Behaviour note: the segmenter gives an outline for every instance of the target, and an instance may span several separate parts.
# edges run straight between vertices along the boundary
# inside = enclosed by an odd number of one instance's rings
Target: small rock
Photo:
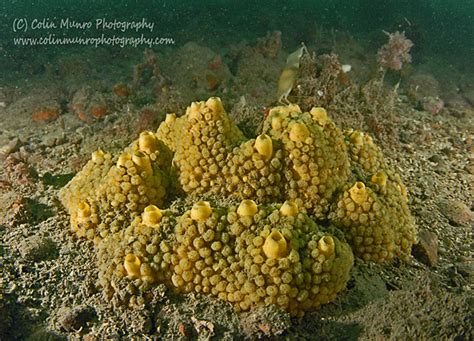
[[[416,102],[420,101],[425,97],[436,97],[441,94],[440,85],[437,79],[432,75],[428,73],[417,73],[410,76],[406,84],[407,94],[409,98]]]
[[[462,108],[451,108],[449,112],[453,117],[458,118],[464,118],[466,115],[466,110]]]
[[[71,144],[77,145],[81,143],[82,141],[82,136],[78,135],[80,134],[74,133],[70,136],[69,140]]]
[[[291,325],[291,320],[288,314],[275,305],[272,305],[258,308],[244,317],[241,321],[242,327],[245,333],[253,338],[274,337],[280,335],[289,329]]]
[[[434,114],[438,114],[444,107],[444,101],[437,97],[428,96],[423,98],[421,102],[423,109],[424,110],[434,115]]]
[[[105,115],[104,123],[105,125],[110,124],[116,121],[117,121],[117,120],[119,116],[115,113],[111,114],[110,114],[106,116]]]
[[[419,240],[418,244],[414,245],[412,252],[414,257],[421,262],[426,264],[430,266],[435,266],[437,262],[438,258],[438,239],[436,234],[427,230],[419,230]]]
[[[441,151],[443,154],[449,157],[453,155],[454,152],[452,148],[442,148]],[[453,144],[455,144],[454,141]]]
[[[435,154],[431,156],[428,160],[433,161],[431,162],[437,163],[441,161],[441,160],[440,156],[439,156]]]
[[[65,308],[60,310],[58,314],[61,314],[60,323],[61,327],[64,331],[69,332],[75,332],[80,330],[84,331],[88,329],[90,323],[95,319],[96,315],[95,311],[91,308],[86,306],[78,306],[80,307],[70,308],[71,309]]]
[[[470,174],[474,174],[474,163],[470,163],[468,164],[464,167],[464,169],[465,171]]]
[[[49,147],[52,147],[60,145],[64,143],[65,142],[65,138],[64,133],[60,132],[54,132],[44,136],[43,140],[43,144]]]
[[[26,223],[30,218],[32,214],[32,210],[31,206],[29,202],[26,198],[22,197],[17,197],[13,203],[11,204],[10,209],[7,215],[8,221],[12,226],[15,226],[22,223]]]
[[[467,225],[471,223],[473,216],[471,211],[469,207],[463,203],[455,200],[441,200],[438,204],[439,209],[444,216],[449,219],[450,223],[457,225]]]
[[[447,163],[442,160],[439,162],[433,167],[435,172],[439,174],[444,174],[448,172],[449,172],[449,168],[447,164]]]
[[[193,316],[192,315],[191,319],[197,332],[200,337],[205,337],[210,339],[211,337],[215,335],[214,330],[215,328],[213,323],[209,321],[203,320],[199,320]]]
[[[469,259],[460,259],[457,263],[457,270],[459,274],[468,280],[471,280],[474,276],[474,261],[468,258]]]
[[[77,128],[75,131],[79,136],[83,137],[87,135],[87,134],[92,132],[92,129],[88,126],[84,126]]]
[[[19,139],[17,138],[15,138],[9,142],[5,145],[1,147],[0,148],[0,161],[1,161],[5,160],[8,155],[15,151],[16,151],[19,146]]]
[[[51,239],[47,237],[36,235],[34,235],[25,239],[19,244],[18,249],[23,259],[36,262],[49,259],[54,259],[58,253],[58,249],[56,243]]]

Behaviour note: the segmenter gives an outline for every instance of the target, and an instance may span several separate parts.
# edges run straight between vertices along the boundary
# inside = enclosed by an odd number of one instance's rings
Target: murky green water
[[[455,59],[460,63],[467,62],[474,54],[474,1],[408,0],[376,1],[371,0],[305,1],[179,1],[123,0],[113,1],[52,1],[41,0],[19,1],[2,1],[0,40],[1,56],[9,67],[19,67],[18,59],[26,64],[34,53],[59,54],[73,46],[94,47],[98,44],[59,44],[55,39],[69,38],[79,39],[104,37],[139,38],[171,38],[174,43],[166,45],[180,46],[189,41],[194,41],[213,48],[222,48],[246,39],[251,40],[265,35],[266,31],[277,30],[282,31],[283,47],[289,51],[303,41],[311,43],[316,40],[321,29],[345,31],[359,39],[364,39],[374,46],[380,46],[386,38],[382,31],[405,31],[407,36],[415,43],[414,53],[419,55],[418,59],[431,54],[441,54],[450,60]],[[114,22],[125,23],[140,22],[144,20],[149,24],[153,24],[153,28],[129,28],[122,30],[120,25],[105,27],[98,22]],[[43,44],[33,44],[16,40],[20,38],[50,38]],[[112,48],[122,48],[123,42],[112,44],[101,43]]]

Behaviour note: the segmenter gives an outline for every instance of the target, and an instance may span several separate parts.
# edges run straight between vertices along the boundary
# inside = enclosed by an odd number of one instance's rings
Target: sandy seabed
[[[434,58],[428,65],[412,65],[406,75],[387,75],[386,86],[390,88],[390,77],[402,79],[390,113],[368,118],[357,127],[373,135],[392,166],[399,172],[408,189],[409,203],[424,245],[415,246],[411,262],[380,265],[356,260],[347,288],[335,301],[296,320],[272,306],[238,314],[229,303],[198,294],[177,295],[159,285],[152,300],[140,309],[115,308],[103,298],[97,282],[96,253],[91,244],[71,235],[68,216],[58,200],[58,192],[87,161],[96,149],[116,152],[130,143],[142,129],[156,129],[167,112],[183,113],[190,101],[220,95],[227,110],[247,134],[254,133],[268,106],[276,105],[275,89],[287,52],[261,43],[232,46],[222,55],[195,43],[189,43],[177,49],[142,54],[135,52],[111,58],[107,51],[92,52],[87,60],[66,54],[54,61],[36,60],[32,66],[28,83],[15,80],[14,72],[0,92],[0,267],[1,274],[0,311],[0,339],[50,340],[81,337],[91,340],[100,338],[127,339],[133,336],[162,339],[315,339],[329,340],[442,339],[468,340],[474,338],[472,307],[473,262],[472,257],[472,199],[474,179],[473,151],[474,77],[455,69],[440,71]],[[353,65],[348,77],[354,82],[364,82],[375,68],[375,54],[351,40],[337,51],[341,63]],[[353,126],[358,119],[329,111],[331,117],[341,129]],[[370,63],[351,54],[355,50],[374,57]],[[93,110],[100,105],[106,106],[105,112]],[[43,112],[56,109],[58,115]]]

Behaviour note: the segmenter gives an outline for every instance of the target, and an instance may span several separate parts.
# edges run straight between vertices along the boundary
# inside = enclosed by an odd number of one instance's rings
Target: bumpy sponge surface
[[[264,304],[275,304],[295,315],[301,315],[305,311],[334,300],[337,293],[344,289],[353,263],[353,258],[350,246],[327,233],[305,214],[299,213],[289,217],[280,209],[281,205],[255,206],[257,210],[251,214],[242,214],[241,205],[224,208],[208,206],[210,211],[203,209],[202,203],[198,202],[179,217],[167,211],[156,226],[145,225],[143,217],[137,217],[128,228],[114,238],[100,244],[100,278],[108,296],[112,297],[115,290],[112,284],[124,278],[133,279],[133,291],[121,296],[122,304],[135,300],[133,292],[146,291],[151,284],[164,283],[181,293],[194,292],[209,294],[232,303],[237,310],[248,310],[254,306]],[[210,214],[195,215],[193,210],[204,210]]]
[[[137,140],[116,156],[99,151],[93,153],[92,158],[60,193],[60,199],[70,214],[71,228],[77,235],[94,241],[98,248],[99,278],[106,296],[117,304],[143,304],[153,287],[162,283],[178,292],[194,292],[213,295],[233,304],[237,310],[248,310],[257,305],[276,304],[294,315],[301,315],[308,310],[334,300],[336,296],[346,285],[353,262],[353,252],[366,260],[382,262],[396,257],[409,258],[411,246],[416,240],[415,226],[408,208],[407,192],[399,177],[387,164],[380,150],[367,135],[356,131],[341,132],[333,123],[323,108],[314,108],[309,112],[302,112],[297,105],[274,107],[264,121],[262,135],[247,140],[235,124],[229,119],[219,98],[211,98],[205,102],[194,102],[181,117],[169,113],[156,132],[142,132]]]
[[[344,190],[338,197],[329,216],[331,222],[343,230],[352,246],[355,254],[363,259],[379,262],[390,260],[396,257],[406,260],[410,257],[411,247],[417,241],[415,224],[408,207],[407,191],[400,178],[387,164],[383,157],[382,153],[369,136],[357,131],[347,131],[345,133],[353,170],[357,173],[360,180],[347,183]]]

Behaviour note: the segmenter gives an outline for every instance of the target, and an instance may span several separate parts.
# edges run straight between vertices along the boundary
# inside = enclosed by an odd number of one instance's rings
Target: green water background
[[[252,41],[272,30],[281,30],[284,50],[290,51],[302,41],[316,45],[315,34],[320,29],[346,31],[357,39],[367,41],[374,51],[388,39],[381,31],[403,31],[416,44],[412,52],[415,64],[425,56],[436,55],[451,63],[464,64],[470,63],[474,54],[474,0],[392,0],[388,1],[368,0],[300,1],[232,1],[226,0],[189,1],[118,0],[114,1],[42,0],[2,1],[0,43],[3,67],[15,68],[19,60],[26,64],[30,58],[43,54],[50,56],[63,53],[74,47],[56,46],[18,47],[13,44],[13,38],[22,34],[13,32],[12,25],[14,18],[71,18],[78,21],[86,21],[104,17],[110,20],[115,19],[129,21],[144,18],[156,24],[152,35],[172,37],[178,47],[191,40],[216,50],[244,40]],[[92,29],[79,32],[84,36],[97,33]],[[78,32],[60,32],[56,30],[54,34],[67,36]],[[45,31],[28,32],[29,36],[44,35]]]

